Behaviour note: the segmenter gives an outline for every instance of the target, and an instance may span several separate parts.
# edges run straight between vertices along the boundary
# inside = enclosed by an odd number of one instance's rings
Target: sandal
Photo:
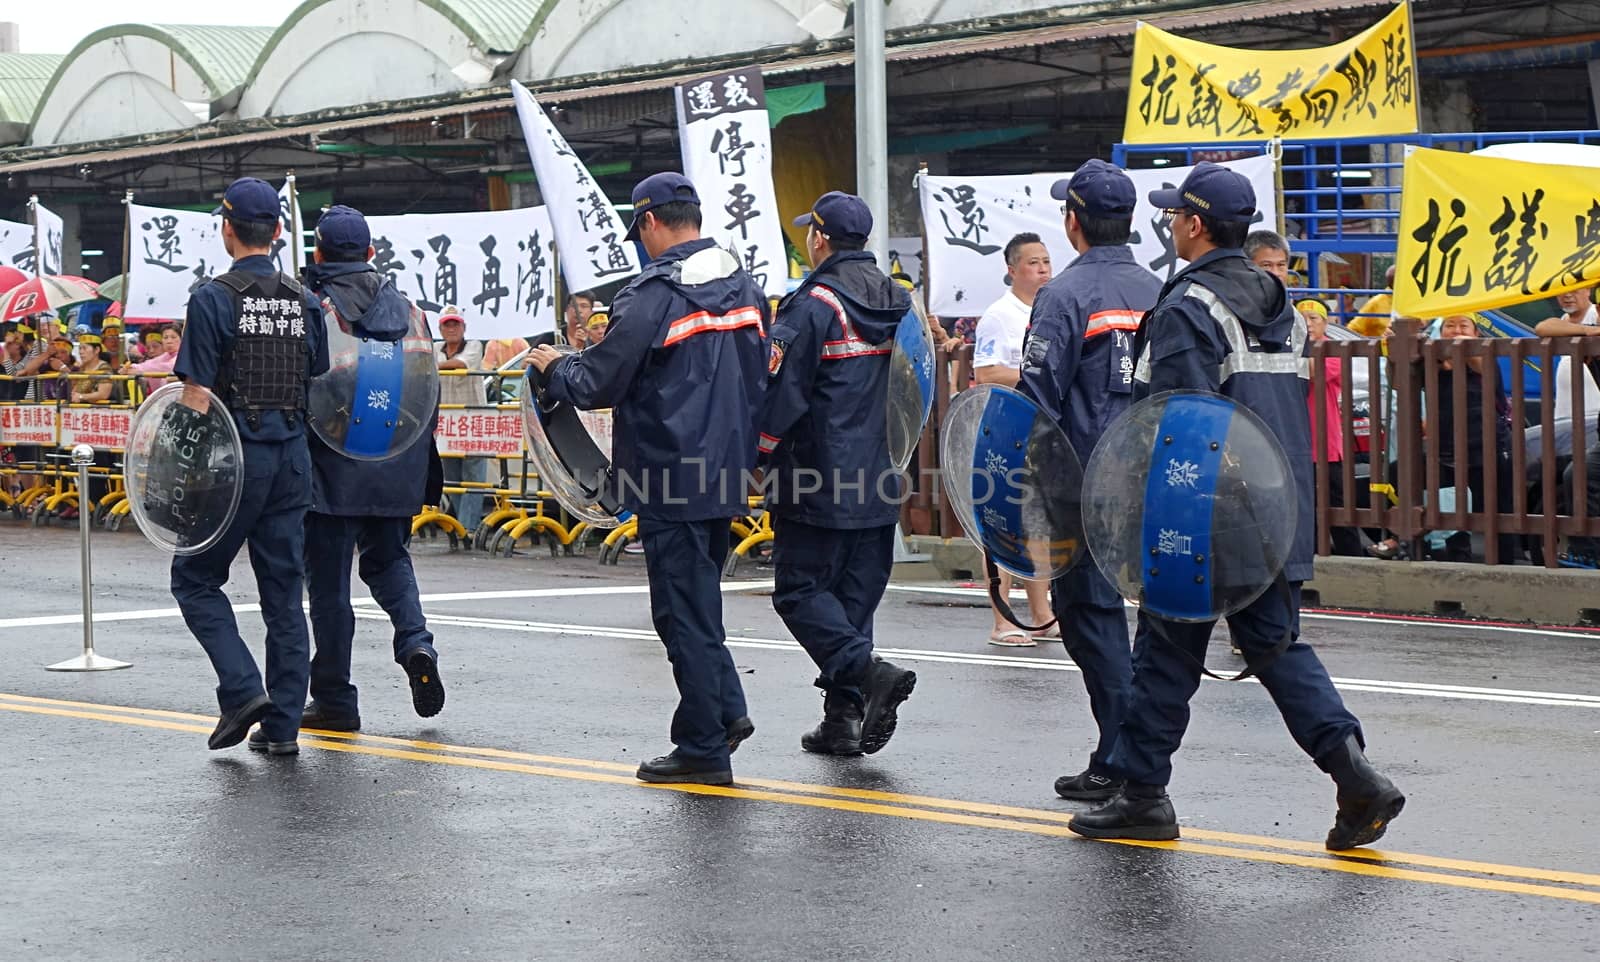
[[[1029,647],[1035,647],[1037,643],[1027,632],[1017,627],[993,632],[988,639],[988,644],[993,646],[1018,648]]]
[[[1060,625],[1058,623],[1042,631],[1034,633],[1032,637],[1037,641],[1050,642],[1054,642],[1058,643],[1063,642],[1063,638]]]

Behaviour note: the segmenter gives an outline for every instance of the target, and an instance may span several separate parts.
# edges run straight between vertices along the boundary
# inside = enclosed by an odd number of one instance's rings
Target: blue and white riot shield
[[[1084,529],[1092,556],[1108,580],[1149,615],[1175,622],[1211,622],[1247,607],[1277,581],[1295,539],[1298,495],[1285,453],[1267,426],[1250,410],[1220,395],[1184,391],[1159,394],[1130,407],[1103,435],[1085,470],[1083,496]]]
[[[596,528],[615,528],[625,514],[614,491],[611,463],[611,411],[581,411],[566,402],[548,402],[540,397],[538,372],[530,367],[521,397],[522,417],[530,458],[539,477],[539,487],[552,493],[568,512]],[[577,352],[569,345],[555,346],[563,355]]]
[[[934,348],[929,335],[926,317],[918,297],[914,293],[911,307],[897,328],[891,360],[887,416],[888,420],[887,437],[892,466],[897,472],[905,469],[920,438],[931,412],[935,390]]]
[[[356,336],[330,300],[324,300],[330,367],[327,372],[310,380],[307,395],[307,422],[322,441],[339,453],[356,460],[378,461],[399,455],[432,429],[439,393],[437,365],[424,312],[413,306],[406,335],[398,341],[386,341]]]

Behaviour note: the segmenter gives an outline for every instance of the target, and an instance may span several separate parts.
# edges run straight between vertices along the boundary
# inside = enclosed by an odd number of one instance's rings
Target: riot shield
[[[535,371],[529,370],[529,382],[521,393],[521,410],[530,457],[539,476],[540,487],[551,492],[568,512],[596,528],[615,528],[623,510],[613,491],[611,473],[611,415],[609,411],[581,411],[565,403],[545,403],[534,388]],[[569,345],[558,345],[555,349],[564,354],[577,353]]]
[[[1082,469],[1070,442],[1052,418],[1021,393],[989,383],[965,391],[953,401],[941,431],[941,472],[955,515],[969,537],[987,553],[995,565],[1027,580],[1047,580],[1066,574],[1080,559],[1084,550],[1081,509]]]
[[[214,545],[224,534],[235,515],[243,489],[243,451],[237,428],[225,404],[207,390],[208,410],[199,412],[180,402],[186,385],[173,381],[153,393],[134,413],[125,450],[125,483],[130,510],[141,532],[158,548],[181,556],[199,553]]]
[[[888,422],[888,446],[893,468],[897,471],[905,470],[930,415],[935,393],[935,356],[921,302],[914,294],[911,307],[898,326],[891,359],[887,412]]]
[[[356,336],[336,311],[326,310],[330,369],[309,382],[306,417],[319,438],[336,451],[355,460],[384,460],[407,450],[432,428],[438,396],[438,375],[431,338],[423,312],[413,308],[408,333],[397,343]]]
[[[1091,553],[1110,583],[1150,614],[1169,621],[1202,622],[1222,618],[1249,605],[1276,581],[1291,550],[1297,523],[1297,495],[1293,475],[1282,448],[1265,424],[1249,410],[1219,395],[1187,391],[1162,393],[1133,406],[1108,428],[1091,457],[1084,479],[1084,526]]]

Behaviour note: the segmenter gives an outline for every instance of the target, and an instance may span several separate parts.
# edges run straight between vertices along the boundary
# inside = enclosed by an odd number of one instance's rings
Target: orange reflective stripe
[[[761,452],[766,453],[771,453],[782,440],[762,432],[759,437],[758,446]]]
[[[822,359],[831,360],[892,354],[892,345],[876,346],[858,338],[841,303],[834,292],[824,287],[818,286],[810,289],[809,294],[828,305],[834,312],[841,328],[842,338],[825,341],[820,353]]]
[[[670,346],[696,334],[711,332],[726,332],[749,327],[762,328],[761,310],[757,307],[752,306],[738,309],[727,314],[718,315],[703,311],[680,318],[670,325],[663,346]]]
[[[1136,331],[1144,312],[1125,309],[1113,309],[1094,313],[1089,316],[1085,337],[1093,337],[1113,330],[1128,331]]]

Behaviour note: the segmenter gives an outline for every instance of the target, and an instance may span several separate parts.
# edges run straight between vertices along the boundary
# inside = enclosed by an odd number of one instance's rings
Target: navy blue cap
[[[819,197],[809,212],[794,220],[793,224],[798,227],[816,226],[817,231],[831,238],[836,237],[864,240],[870,236],[873,225],[872,215],[866,202],[858,196],[839,191],[831,191]]]
[[[323,212],[316,229],[316,246],[325,251],[349,254],[364,254],[371,245],[371,233],[364,216],[353,208],[343,205],[333,205]]]
[[[280,220],[279,193],[265,182],[256,178],[241,178],[231,183],[224,193],[221,205],[214,212],[235,221],[250,223],[276,223]]]
[[[634,188],[631,197],[633,208],[633,219],[625,239],[632,241],[637,240],[643,214],[653,208],[667,203],[680,202],[699,205],[701,201],[693,183],[681,173],[668,171],[651,175],[638,183]]]
[[[1058,180],[1052,185],[1051,196],[1091,216],[1118,217],[1131,215],[1136,205],[1136,190],[1132,181],[1120,168],[1099,159],[1090,159],[1083,164],[1067,179]]]
[[[1214,163],[1204,162],[1196,165],[1178,188],[1152,191],[1149,196],[1151,204],[1158,209],[1169,210],[1185,209],[1204,214],[1225,222],[1251,222],[1257,211],[1255,194],[1249,179],[1238,173]]]

